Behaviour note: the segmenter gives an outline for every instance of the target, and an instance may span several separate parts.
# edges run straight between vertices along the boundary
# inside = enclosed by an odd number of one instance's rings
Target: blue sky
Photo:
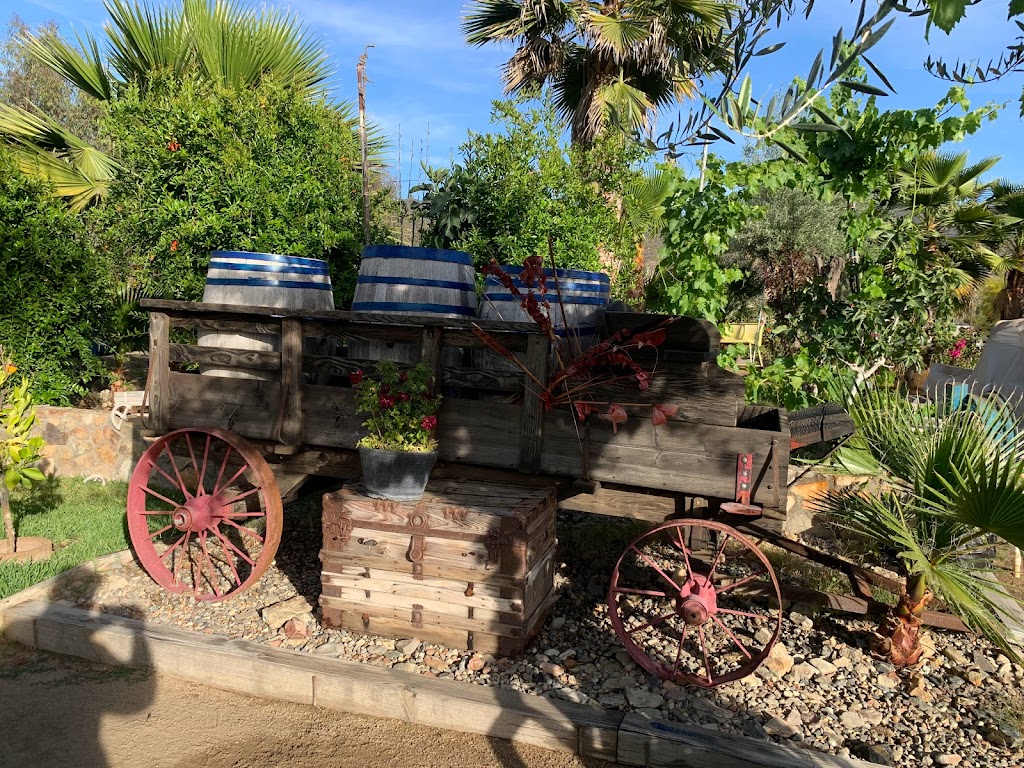
[[[491,101],[502,96],[498,67],[512,52],[498,47],[469,48],[458,31],[465,0],[293,0],[287,5],[324,41],[337,69],[333,84],[336,98],[356,100],[355,65],[366,44],[375,46],[369,51],[367,109],[392,140],[391,165],[397,169],[401,134],[401,176],[404,183],[421,177],[420,159],[432,165],[446,164],[469,130],[487,131]],[[968,10],[967,18],[950,37],[934,29],[929,43],[924,40],[924,20],[901,17],[872,53],[873,60],[884,71],[898,93],[880,100],[888,108],[920,108],[934,105],[950,86],[922,70],[926,55],[969,58],[997,56],[1013,38],[1016,27],[1005,19],[1007,0],[988,0]],[[794,75],[805,75],[818,50],[829,45],[839,25],[850,31],[856,19],[856,8],[846,0],[818,0],[810,20],[794,19],[766,42],[786,41],[786,46],[776,54],[756,59],[751,71],[756,97],[785,87]],[[996,154],[1003,158],[994,173],[1024,182],[1024,149],[1020,140],[1024,126],[1018,115],[1018,100],[1024,80],[1023,73],[1000,82],[973,87],[969,93],[972,103],[1009,102],[997,121],[988,124],[965,145],[975,159]],[[101,0],[0,0],[0,16],[6,19],[16,12],[32,26],[53,18],[66,33],[86,29],[98,33],[106,16]]]

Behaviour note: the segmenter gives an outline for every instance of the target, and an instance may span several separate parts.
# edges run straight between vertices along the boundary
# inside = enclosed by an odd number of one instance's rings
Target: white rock
[[[625,693],[628,701],[631,706],[637,709],[650,708],[659,708],[664,702],[664,697],[660,694],[645,688],[628,688]]]
[[[262,609],[261,616],[270,629],[276,630],[283,626],[287,621],[299,615],[311,613],[313,607],[303,595],[297,595],[293,597],[266,607]]]

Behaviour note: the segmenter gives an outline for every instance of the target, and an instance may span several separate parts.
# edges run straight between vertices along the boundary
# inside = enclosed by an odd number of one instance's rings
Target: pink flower
[[[662,404],[660,405],[653,405],[652,410],[652,424],[656,427],[667,423],[668,418],[677,416],[678,410],[678,406],[669,404]]]
[[[380,395],[378,402],[379,406],[384,409],[389,409],[394,406],[395,402],[395,398],[385,395]]]
[[[611,404],[608,413],[608,417],[613,426],[613,432],[617,433],[617,425],[624,422],[629,418],[627,412],[619,405],[615,404]]]
[[[436,416],[432,415],[423,418],[421,422],[421,427],[426,430],[431,430],[437,427],[438,421]]]
[[[358,370],[354,372],[349,374],[349,381],[352,386],[358,385],[363,379],[365,374],[362,370]]]

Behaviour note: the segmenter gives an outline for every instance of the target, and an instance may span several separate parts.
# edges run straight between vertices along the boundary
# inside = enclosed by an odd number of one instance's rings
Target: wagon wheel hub
[[[215,525],[217,516],[221,505],[215,496],[198,496],[189,500],[183,505],[174,510],[172,517],[172,523],[177,530],[197,532],[211,528]]]
[[[713,615],[717,612],[716,592],[713,585],[706,578],[699,575],[693,575],[684,583],[676,600],[675,611],[687,625],[696,626],[704,624]]]

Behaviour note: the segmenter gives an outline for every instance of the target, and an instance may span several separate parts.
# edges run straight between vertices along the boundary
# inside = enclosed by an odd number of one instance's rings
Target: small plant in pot
[[[394,362],[381,361],[371,377],[358,370],[349,376],[354,390],[357,411],[370,417],[362,424],[369,432],[358,443],[366,493],[371,497],[403,501],[415,500],[421,498],[436,458],[437,441],[434,437],[441,398],[432,391],[432,372],[423,362],[402,373]]]

